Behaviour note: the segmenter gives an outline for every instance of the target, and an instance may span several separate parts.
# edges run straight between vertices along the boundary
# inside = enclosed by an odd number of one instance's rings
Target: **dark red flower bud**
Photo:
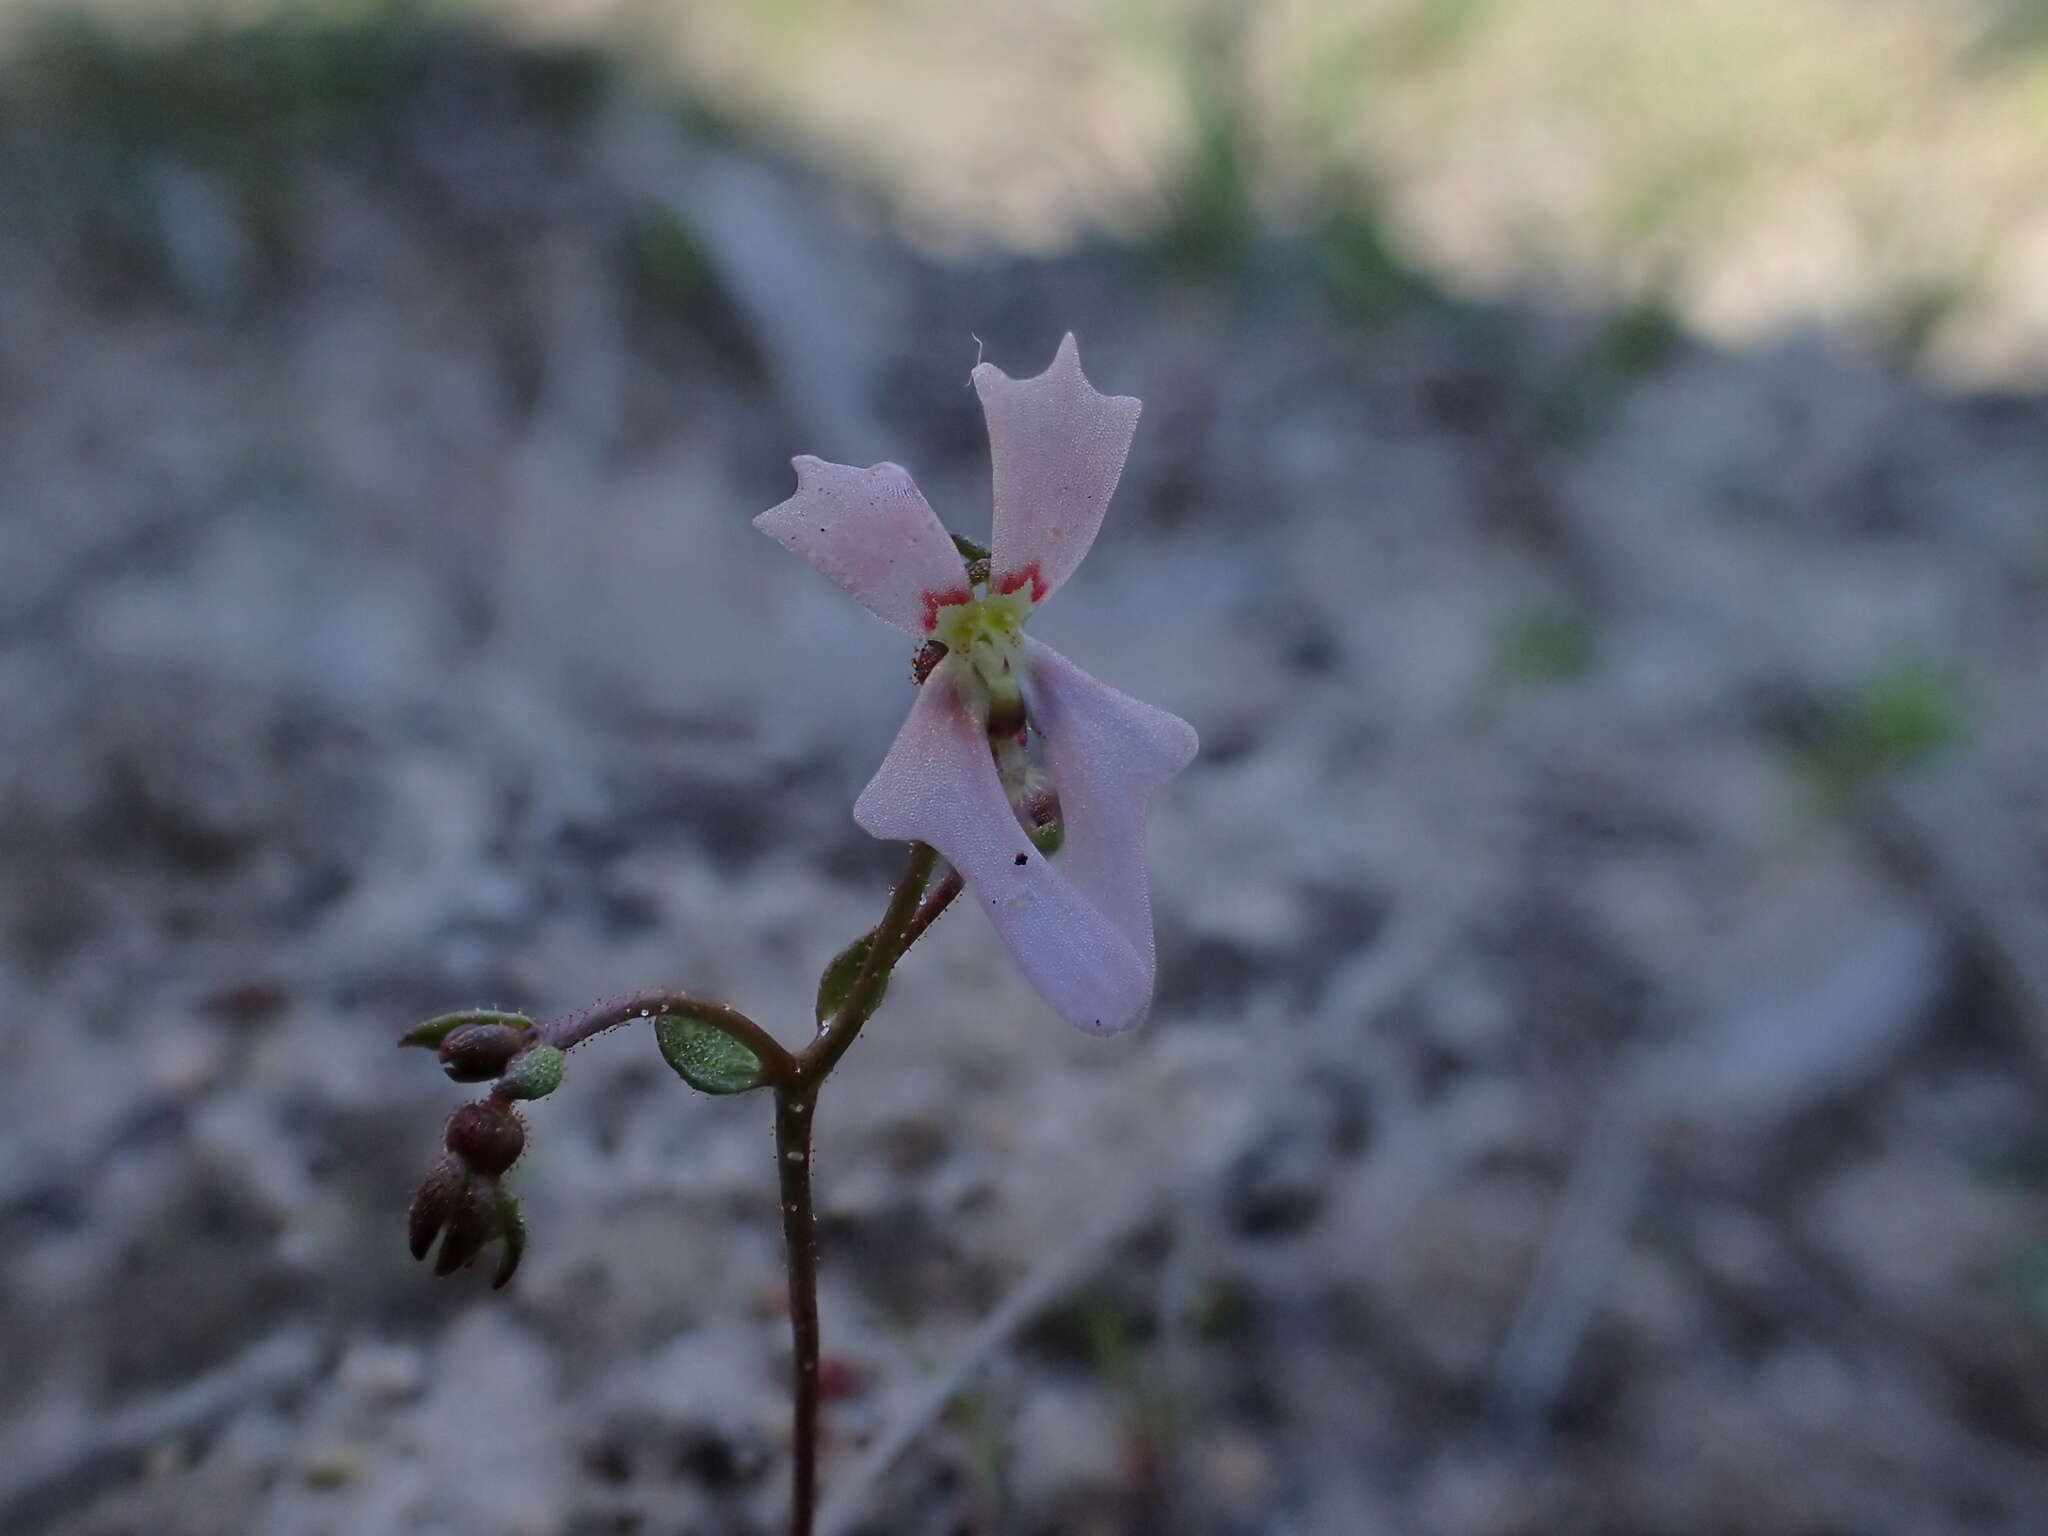
[[[1039,790],[1026,799],[1023,808],[1027,825],[1027,834],[1040,851],[1050,856],[1057,853],[1063,844],[1064,830],[1062,809],[1056,792],[1048,788]]]
[[[408,1239],[410,1252],[415,1260],[424,1259],[435,1239],[454,1211],[469,1177],[459,1159],[451,1156],[440,1160],[415,1192],[408,1214]]]
[[[472,1177],[466,1183],[449,1219],[434,1267],[436,1276],[446,1276],[470,1263],[490,1240],[498,1234],[496,1181]]]
[[[986,728],[989,739],[995,743],[1021,737],[1028,724],[1025,704],[1021,696],[991,700]]]
[[[413,1199],[408,1222],[408,1245],[415,1260],[425,1259],[439,1238],[433,1269],[436,1276],[446,1276],[471,1264],[486,1245],[495,1240],[502,1242],[502,1251],[491,1285],[500,1289],[512,1279],[524,1252],[526,1231],[518,1200],[497,1177],[472,1172],[457,1155],[449,1155],[429,1173]]]
[[[512,1058],[532,1037],[530,1032],[500,1023],[474,1023],[458,1027],[444,1038],[438,1049],[438,1056],[448,1077],[455,1082],[488,1082],[498,1077]]]
[[[522,1153],[526,1133],[519,1118],[509,1105],[492,1098],[463,1105],[449,1118],[444,1139],[446,1147],[459,1158],[471,1173],[493,1178],[509,1169]]]

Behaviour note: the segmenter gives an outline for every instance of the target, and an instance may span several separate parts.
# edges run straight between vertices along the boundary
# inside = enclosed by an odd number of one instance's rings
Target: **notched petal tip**
[[[796,475],[799,490],[813,489],[837,475],[866,478],[896,488],[915,490],[914,479],[902,465],[886,460],[863,467],[839,464],[813,455],[794,455],[790,462]],[[756,522],[769,513],[757,515]]]
[[[1070,576],[1093,543],[1124,466],[1142,408],[1136,397],[1102,395],[1082,372],[1074,336],[1068,332],[1046,371],[1028,379],[1013,380],[991,364],[978,365],[972,376],[988,423],[994,474],[992,573],[999,586],[1031,576],[1036,597],[1048,596]]]
[[[885,461],[862,469],[800,454],[791,461],[799,483],[793,496],[753,518],[753,526],[802,558],[879,617],[910,634],[923,634],[929,594],[958,587],[961,579],[960,561],[951,539],[903,466]]]
[[[1096,399],[1135,409],[1142,407],[1138,397],[1105,395],[1094,386],[1080,364],[1077,339],[1074,331],[1065,332],[1049,365],[1040,374],[1015,379],[993,363],[985,361],[977,364],[969,376],[980,394],[1004,384],[1027,388],[1056,378],[1077,382],[1086,393]]]

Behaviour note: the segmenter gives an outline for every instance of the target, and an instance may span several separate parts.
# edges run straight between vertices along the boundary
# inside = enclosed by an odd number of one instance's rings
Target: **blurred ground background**
[[[907,464],[954,527],[986,526],[986,448],[966,373],[978,354],[1028,375],[1070,328],[1098,385],[1146,400],[1133,461],[1097,552],[1041,623],[1076,660],[1196,723],[1206,750],[1154,813],[1162,998],[1145,1034],[1095,1043],[1046,1017],[971,911],[921,944],[825,1103],[819,1133],[839,1533],[2035,1533],[2048,1528],[2048,420],[2048,15],[2037,4],[1418,0],[1258,7],[552,0],[442,7],[106,4],[0,15],[0,1524],[8,1533],[769,1533],[785,1499],[785,1326],[764,1106],[690,1096],[640,1038],[580,1051],[519,1172],[534,1243],[510,1293],[430,1277],[403,1256],[402,1208],[460,1091],[390,1041],[418,1017],[474,1002],[549,1012],[661,982],[725,995],[795,1039],[822,961],[873,919],[896,861],[847,816],[908,702],[903,646],[746,524],[789,491],[791,453]],[[960,1393],[921,1416],[923,1384],[972,1363]]]

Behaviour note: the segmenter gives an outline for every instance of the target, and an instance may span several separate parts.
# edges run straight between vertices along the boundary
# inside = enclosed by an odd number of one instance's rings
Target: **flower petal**
[[[906,470],[888,461],[863,469],[828,462],[806,455],[791,460],[798,477],[798,490],[791,498],[754,518],[754,526],[806,560],[884,621],[921,638],[933,629],[938,601],[963,601],[972,595],[966,584],[963,561],[951,539]]]
[[[1100,395],[1081,372],[1074,336],[1067,334],[1047,372],[1027,380],[1012,380],[991,364],[977,365],[971,376],[984,405],[993,459],[992,590],[1009,591],[1028,582],[1035,602],[1057,589],[1081,562],[1096,537],[1125,462],[1142,405],[1135,397]]]
[[[1093,906],[1030,842],[1007,802],[992,759],[983,722],[963,694],[964,663],[950,656],[926,680],[888,756],[855,804],[855,822],[877,838],[928,842],[958,871],[990,917],[1028,982],[1061,1017],[1089,1032],[1112,1033],[1138,1022],[1149,1003],[1152,968],[1114,922]]]
[[[1195,730],[1182,719],[1107,686],[1045,644],[1026,637],[1028,707],[1058,793],[1065,833],[1058,865],[1086,899],[1114,922],[1144,960],[1148,994],[1154,973],[1154,942],[1144,850],[1146,805],[1152,793],[1194,759],[1198,744]]]

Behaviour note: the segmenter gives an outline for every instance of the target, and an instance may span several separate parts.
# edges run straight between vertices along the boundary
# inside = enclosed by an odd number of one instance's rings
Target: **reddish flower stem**
[[[937,860],[935,851],[913,842],[883,918],[869,937],[869,953],[844,1002],[833,1016],[821,1022],[811,1045],[788,1059],[788,1075],[776,1088],[776,1137],[793,1349],[793,1457],[792,1536],[811,1536],[815,1519],[820,1433],[820,1331],[817,1288],[818,1256],[811,1170],[811,1125],[817,1092],[879,1004],[892,968],[950,897],[925,915],[932,902],[924,896]]]
[[[793,1348],[792,1536],[812,1536],[817,1501],[820,1428],[820,1382],[821,1360],[816,1226],[810,1166],[812,1109],[815,1102],[815,1087],[788,1084],[775,1090],[775,1130]]]
[[[665,1014],[687,1014],[705,1019],[749,1047],[763,1064],[765,1081],[773,1086],[789,1078],[795,1064],[792,1054],[757,1022],[729,1006],[671,989],[647,989],[608,999],[549,1022],[537,1029],[537,1043],[550,1044],[566,1051],[609,1029],[650,1020]]]
[[[902,948],[907,951],[964,890],[964,882],[957,871],[949,869],[931,889],[918,908],[907,927]]]

